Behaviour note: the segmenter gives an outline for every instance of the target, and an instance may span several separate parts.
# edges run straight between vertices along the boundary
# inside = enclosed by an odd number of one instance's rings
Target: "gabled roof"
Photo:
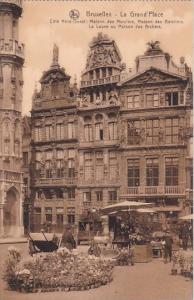
[[[149,67],[142,72],[137,73],[118,83],[118,86],[122,86],[136,79],[143,77],[143,75],[147,73],[148,77],[143,80],[143,79],[138,82],[140,84],[149,80],[150,79],[155,79],[155,82],[163,81],[165,79],[161,79],[163,78],[161,75],[161,78],[153,78],[154,74],[160,74],[166,77],[168,76],[169,77],[176,79],[180,79],[184,81],[188,79],[187,77],[183,76],[178,74],[172,73],[168,71],[153,67]]]

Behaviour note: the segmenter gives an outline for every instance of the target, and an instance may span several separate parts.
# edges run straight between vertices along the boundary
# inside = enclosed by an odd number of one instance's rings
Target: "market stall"
[[[130,249],[133,245],[134,253],[134,262],[147,262],[151,261],[152,257],[152,246],[150,243],[151,229],[150,227],[152,216],[155,212],[153,208],[151,203],[146,203],[131,201],[125,201],[116,204],[105,207],[101,210],[103,214],[108,216],[109,222],[109,229],[110,233],[113,237],[112,242],[113,247],[121,248],[126,248]]]

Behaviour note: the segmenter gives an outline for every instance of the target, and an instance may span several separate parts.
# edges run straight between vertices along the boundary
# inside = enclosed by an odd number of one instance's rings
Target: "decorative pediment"
[[[106,35],[99,33],[97,37],[94,38],[90,44],[90,49],[87,58],[86,69],[90,69],[103,66],[116,66],[121,67],[121,57],[118,49],[114,41]]]
[[[164,71],[154,68],[150,68],[142,73],[138,74],[135,75],[130,78],[126,79],[125,81],[120,83],[119,85],[123,86],[126,85],[153,84],[159,82],[160,82],[162,83],[171,81],[170,82],[174,81],[175,82],[178,80],[183,80],[183,81],[187,80],[187,78],[179,75],[173,74],[169,72]]]
[[[66,81],[70,80],[70,76],[66,74],[64,69],[62,68],[58,68],[54,69],[51,69],[43,73],[43,75],[40,81],[40,83],[49,83],[61,81]]]

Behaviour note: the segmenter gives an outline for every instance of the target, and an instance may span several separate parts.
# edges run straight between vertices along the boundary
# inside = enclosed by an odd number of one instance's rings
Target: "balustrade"
[[[24,57],[24,44],[21,44],[16,41],[11,40],[7,41],[6,41],[3,39],[1,39],[0,42],[0,54],[11,54],[16,55],[22,58]]]
[[[124,193],[128,193],[127,194],[132,196],[141,194],[142,195],[175,195],[184,194],[184,188],[180,186],[142,186],[140,187],[129,187],[125,189]]]
[[[82,81],[81,83],[81,87],[87,87],[89,86],[98,85],[110,83],[115,83],[119,81],[120,79],[120,75],[113,75],[115,76],[108,77],[92,80],[86,81]]]

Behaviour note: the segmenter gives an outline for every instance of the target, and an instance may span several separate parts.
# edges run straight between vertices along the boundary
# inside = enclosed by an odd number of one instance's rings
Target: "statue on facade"
[[[88,107],[88,103],[89,105],[88,101],[89,103],[87,96],[83,96],[81,99],[80,103],[80,107]]]
[[[117,92],[115,91],[111,91],[109,95],[109,103],[112,105],[118,105],[119,104]]]

